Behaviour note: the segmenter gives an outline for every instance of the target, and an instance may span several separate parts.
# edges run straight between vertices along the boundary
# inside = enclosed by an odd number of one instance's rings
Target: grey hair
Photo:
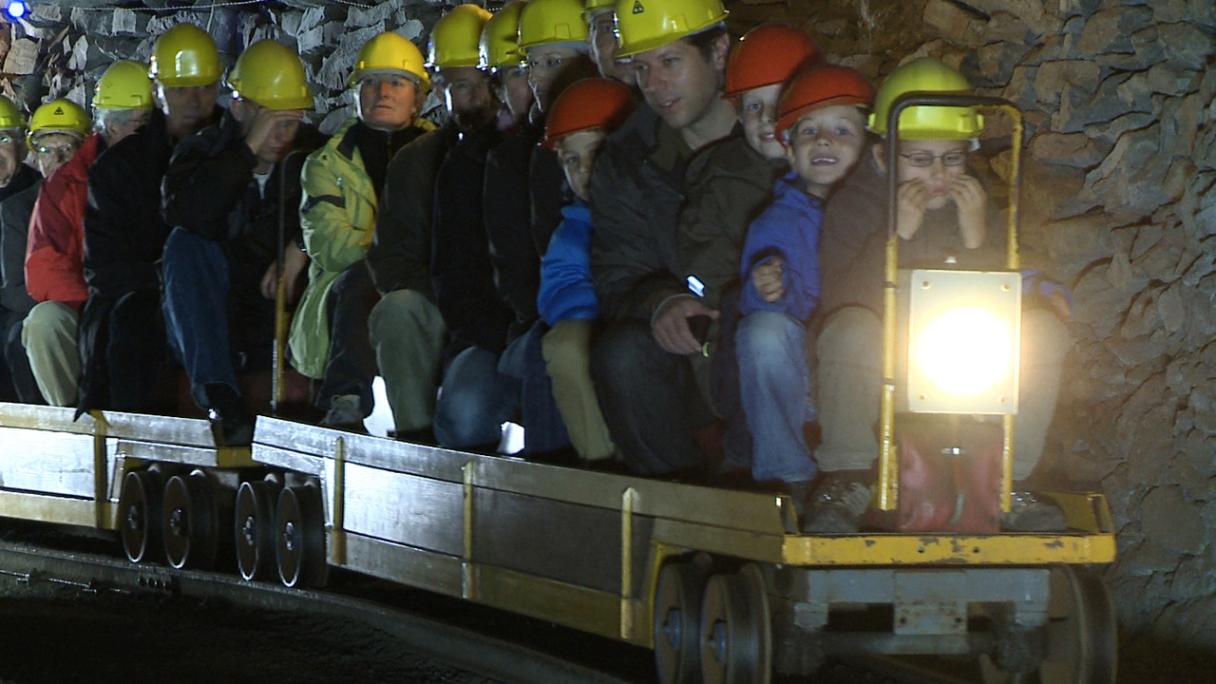
[[[143,109],[119,108],[98,108],[94,110],[93,123],[93,130],[100,134],[105,135],[107,124],[123,125],[128,123],[137,115],[143,113]]]

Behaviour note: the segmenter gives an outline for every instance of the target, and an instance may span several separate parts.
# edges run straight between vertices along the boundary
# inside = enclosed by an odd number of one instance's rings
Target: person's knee
[[[369,323],[373,336],[381,337],[405,330],[422,330],[435,324],[432,314],[434,306],[425,296],[415,290],[396,290],[383,295],[373,308],[370,316]]]
[[[627,378],[636,376],[639,365],[650,352],[649,347],[656,346],[650,334],[649,327],[639,322],[625,322],[610,326],[601,331],[592,344],[591,367],[596,383],[613,384]]]
[[[747,368],[754,372],[788,372],[791,350],[801,350],[803,346],[802,338],[805,334],[802,324],[792,317],[778,312],[760,311],[748,315],[741,320],[736,331],[736,351],[741,369]]]
[[[845,307],[835,312],[828,317],[817,341],[817,351],[819,360],[830,362],[834,361],[866,359],[870,363],[878,365],[882,334],[882,325],[877,315],[864,307]]]
[[[549,376],[555,380],[572,378],[587,372],[589,365],[588,337],[573,333],[559,324],[542,338],[542,352]]]
[[[490,403],[484,392],[478,387],[460,383],[445,383],[435,414],[434,429],[437,440],[446,447],[468,447],[481,445],[492,441],[499,427],[490,411]]]
[[[34,306],[24,320],[22,331],[23,343],[27,348],[34,345],[51,343],[50,341],[65,337],[75,338],[77,326],[77,314],[72,308],[59,302],[47,301]]]

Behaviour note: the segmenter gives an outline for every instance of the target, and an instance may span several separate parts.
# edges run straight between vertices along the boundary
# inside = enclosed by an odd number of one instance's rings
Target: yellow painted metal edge
[[[478,565],[478,594],[476,602],[542,619],[606,637],[643,645],[642,636],[634,631],[628,639],[622,639],[620,624],[622,610],[620,597],[614,592],[599,591],[492,566]],[[640,608],[640,602],[629,601],[634,616]]]
[[[1016,565],[1109,563],[1115,559],[1116,546],[1114,534],[1008,534],[987,536],[943,535],[918,537],[899,535],[887,535],[824,537],[786,537],[780,562],[790,565],[824,566],[919,565]]]
[[[33,521],[73,525],[93,528],[97,521],[97,507],[92,499],[81,499],[51,496],[40,494],[9,491],[0,491],[0,516]]]

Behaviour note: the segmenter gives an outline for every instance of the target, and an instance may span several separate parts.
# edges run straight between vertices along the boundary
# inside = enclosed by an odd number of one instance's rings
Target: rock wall
[[[855,66],[877,82],[903,59],[930,54],[960,67],[980,92],[1010,98],[1025,111],[1028,125],[1023,224],[1025,244],[1048,256],[1052,269],[1075,289],[1072,331],[1076,339],[1044,467],[1053,479],[1099,488],[1111,499],[1121,555],[1109,578],[1125,631],[1210,652],[1216,649],[1216,101],[1216,46],[1216,4],[1208,0],[919,0],[895,3],[870,0],[774,3],[748,0],[732,3],[732,22],[739,31],[765,19],[784,20],[809,30],[833,60]]]
[[[40,103],[56,97],[67,97],[87,108],[99,76],[114,59],[149,59],[155,38],[175,24],[186,22],[202,26],[214,37],[224,62],[231,64],[246,45],[263,38],[274,38],[296,49],[302,58],[316,99],[312,119],[327,133],[353,113],[353,101],[345,83],[360,48],[371,36],[391,29],[416,42],[425,53],[425,31],[439,16],[443,5],[429,0],[391,0],[370,4],[296,0],[253,7],[166,10],[95,7],[76,3],[35,3],[29,16],[12,24],[0,23],[0,90],[32,109]],[[425,116],[441,116],[440,103],[432,96],[422,106]]]
[[[1028,122],[1023,221],[1025,245],[1049,257],[1053,271],[1075,288],[1073,332],[1076,340],[1045,466],[1053,479],[1100,488],[1111,500],[1119,533],[1120,560],[1109,576],[1126,630],[1206,650],[1216,649],[1216,143],[1215,3],[1210,0],[796,0],[735,0],[730,22],[737,34],[765,20],[782,20],[808,29],[833,61],[855,66],[877,82],[907,57],[933,55],[959,66],[981,92],[1010,98],[1024,108]],[[39,3],[29,20],[0,28],[0,88],[29,103],[64,94],[86,105],[97,77],[112,58],[148,58],[154,37],[174,23],[190,21],[210,29],[229,61],[252,40],[271,36],[299,49],[316,89],[317,119],[327,131],[351,112],[343,82],[363,41],[384,29],[397,30],[417,42],[441,11],[429,0],[391,0],[368,7],[298,0],[258,7],[157,13],[127,9],[100,11]]]

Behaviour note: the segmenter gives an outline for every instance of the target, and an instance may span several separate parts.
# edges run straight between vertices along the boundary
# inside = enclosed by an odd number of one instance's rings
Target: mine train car
[[[825,654],[948,654],[980,658],[987,681],[1014,681],[1018,672],[1038,672],[1042,682],[1104,682],[1115,678],[1115,626],[1109,596],[1092,566],[1114,560],[1115,542],[1109,508],[1101,494],[1053,493],[1067,515],[1069,530],[1052,534],[874,534],[811,536],[799,534],[790,499],[783,495],[721,489],[548,465],[357,435],[259,416],[252,448],[216,448],[207,421],[98,411],[74,421],[72,409],[0,404],[0,516],[114,530],[130,560],[237,571],[247,579],[273,579],[300,586],[322,586],[330,567],[339,567],[541,619],[652,649],[660,682],[766,682],[773,673],[810,673]]]
[[[783,494],[734,490],[613,474],[413,444],[259,416],[251,448],[218,448],[204,420],[103,412],[73,418],[73,409],[0,404],[0,516],[114,530],[130,561],[237,571],[247,580],[276,579],[290,586],[321,586],[334,566],[548,621],[652,649],[659,682],[766,682],[775,674],[811,674],[825,655],[935,655],[975,659],[984,681],[1112,682],[1116,665],[1115,618],[1109,595],[1094,567],[1114,561],[1115,534],[1107,501],[1098,493],[1047,493],[1065,514],[1066,529],[1050,533],[893,531],[832,535],[801,534],[792,499]],[[983,413],[1002,417],[998,437],[1002,507],[1009,507],[1013,402],[1016,392],[1018,296],[1015,204],[1011,211],[1009,267],[1001,273],[915,272],[911,319],[926,311],[927,330],[956,313],[1003,309],[1010,346],[973,340],[970,349],[1003,350],[1004,364],[978,357],[979,370],[1006,367],[1005,376],[988,378],[992,409],[977,410],[974,391],[957,407],[930,389],[914,392],[925,413]],[[899,499],[915,497],[915,487],[901,493],[900,449],[909,433],[894,433],[894,382],[884,384],[876,509],[896,512]],[[971,106],[976,97],[904,97],[892,107],[889,130],[896,131],[900,109],[909,105]],[[889,238],[886,317],[894,321],[896,276],[894,238]],[[884,325],[884,377],[895,377],[894,324]],[[1020,114],[1005,100],[981,98],[981,104],[1011,111],[1015,140],[1021,140]],[[966,450],[950,441],[944,449],[957,467]],[[961,358],[951,357],[942,372],[965,368]],[[1018,177],[1015,143],[1011,177]]]

